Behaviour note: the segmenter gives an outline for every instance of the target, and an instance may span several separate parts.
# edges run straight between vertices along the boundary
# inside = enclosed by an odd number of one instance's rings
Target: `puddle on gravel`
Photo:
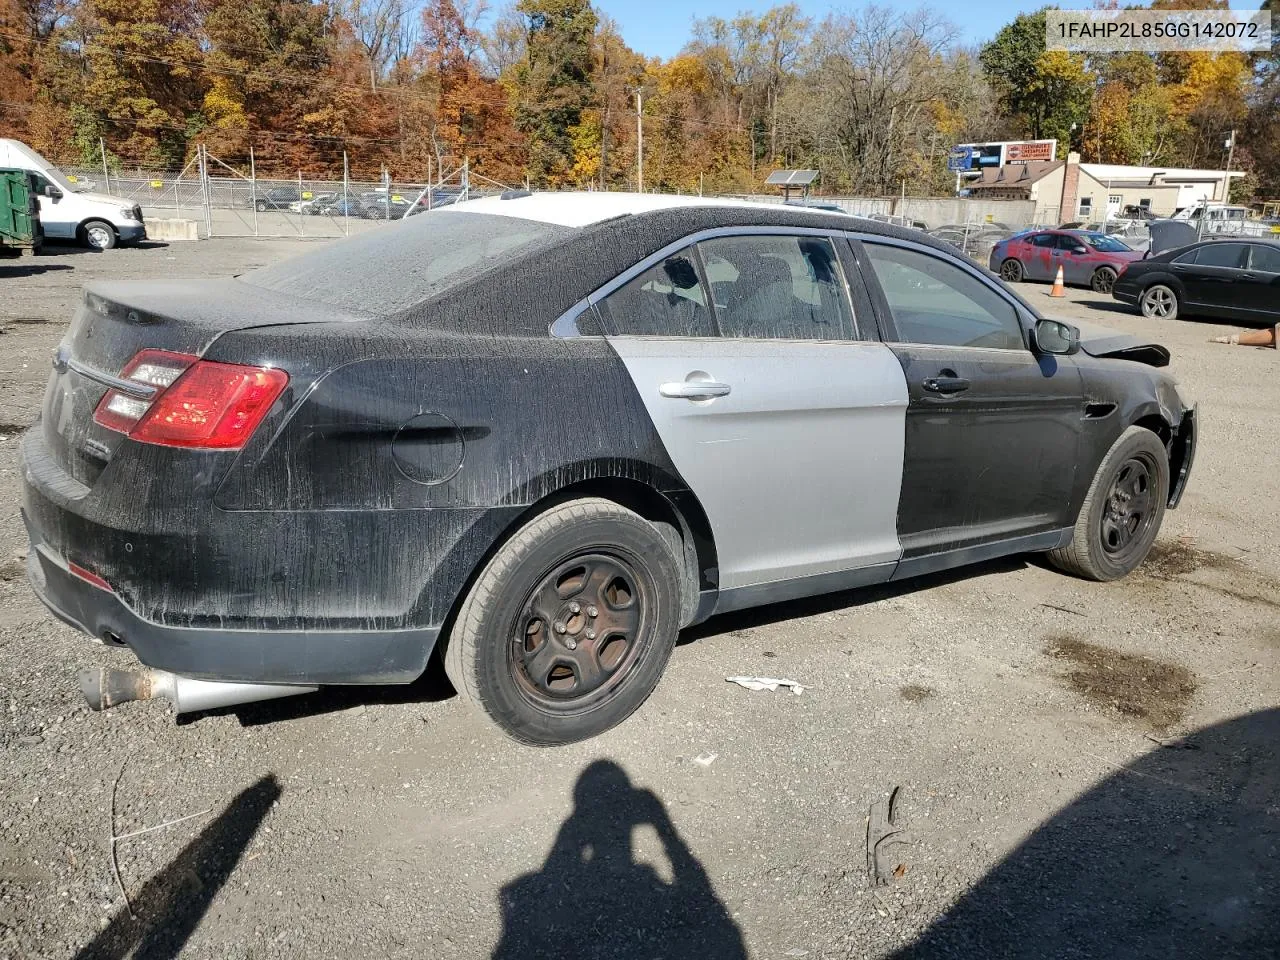
[[[1072,666],[1063,677],[1073,690],[1103,710],[1146,723],[1155,730],[1162,730],[1180,721],[1184,716],[1197,686],[1194,674],[1183,666],[1174,663],[1122,653],[1066,634],[1058,634],[1047,637],[1046,652],[1057,659],[1069,662]]]
[[[899,692],[902,699],[910,703],[918,703],[933,696],[935,692],[932,688],[916,684],[908,684],[900,688]]]
[[[1145,575],[1161,579],[1171,579],[1188,574],[1203,568],[1221,569],[1239,567],[1239,561],[1227,556],[1199,549],[1183,539],[1156,540],[1140,569]]]

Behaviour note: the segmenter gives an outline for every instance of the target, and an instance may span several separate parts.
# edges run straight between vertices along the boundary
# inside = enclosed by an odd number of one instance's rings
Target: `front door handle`
[[[692,400],[706,400],[730,395],[731,389],[730,384],[707,380],[685,380],[687,381],[665,383],[660,386],[660,395],[667,398],[678,398]]]
[[[938,376],[924,379],[921,384],[926,391],[943,394],[957,393],[968,389],[971,385],[968,379],[955,376]]]

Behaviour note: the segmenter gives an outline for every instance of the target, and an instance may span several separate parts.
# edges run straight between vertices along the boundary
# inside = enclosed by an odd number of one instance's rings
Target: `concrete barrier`
[[[147,219],[146,224],[147,239],[161,241],[195,241],[199,239],[198,226],[197,221],[182,219]]]

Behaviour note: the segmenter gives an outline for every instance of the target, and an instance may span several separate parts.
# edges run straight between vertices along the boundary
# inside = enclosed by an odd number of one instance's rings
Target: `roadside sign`
[[[74,175],[67,175],[68,181],[74,183],[79,182],[79,178]]]
[[[390,197],[392,202],[405,202],[403,196],[396,194]]]
[[[162,180],[150,180],[150,186],[154,189],[162,189],[164,184]]]
[[[994,218],[993,214],[988,214],[984,217],[986,223],[990,223],[994,222]]]
[[[303,191],[301,195],[302,199],[307,200],[313,199],[313,192],[309,191]]]
[[[972,168],[972,163],[975,153],[970,145],[960,145],[952,148],[947,159],[947,169],[952,172],[959,172],[966,171]]]
[[[1280,224],[1276,224],[1271,226],[1271,232],[1274,234],[1280,234]]]

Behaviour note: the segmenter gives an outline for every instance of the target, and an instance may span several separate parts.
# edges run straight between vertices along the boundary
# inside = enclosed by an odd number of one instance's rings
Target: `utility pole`
[[[1224,179],[1224,191],[1223,202],[1230,203],[1230,172],[1234,154],[1235,138],[1235,129],[1233,128],[1225,145],[1228,149],[1228,155],[1226,169],[1227,176]]]
[[[637,87],[634,92],[636,100],[637,124],[637,191],[642,193],[644,189],[643,172],[643,127],[642,120],[643,98],[643,88]]]

